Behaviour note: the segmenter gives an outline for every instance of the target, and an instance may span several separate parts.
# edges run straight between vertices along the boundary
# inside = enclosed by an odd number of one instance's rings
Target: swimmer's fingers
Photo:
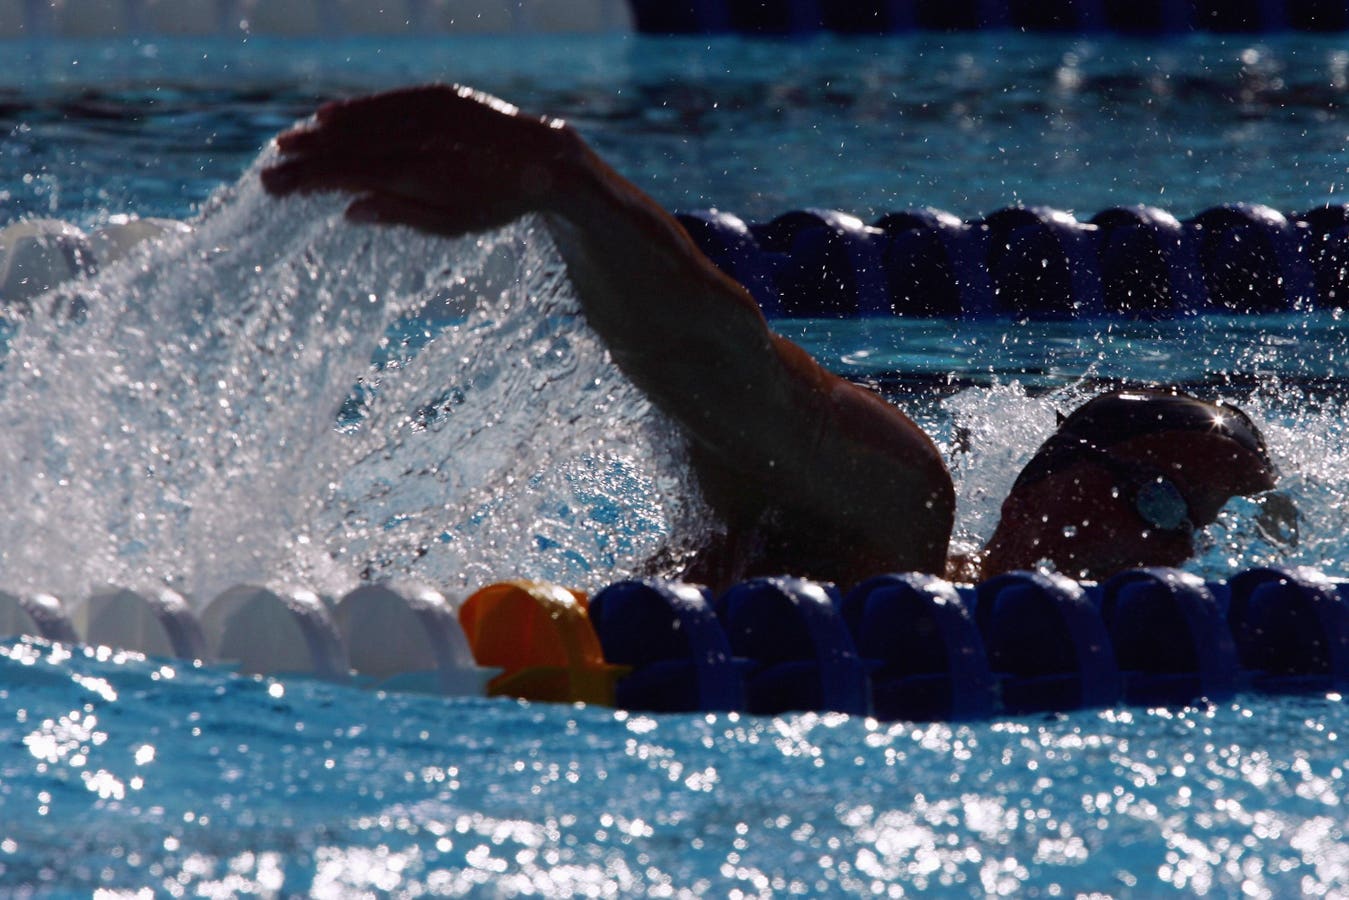
[[[389,157],[337,154],[313,154],[286,159],[263,170],[261,176],[264,187],[271,194],[280,195],[334,191],[361,192],[385,186],[389,179],[381,174],[396,167],[397,160]]]
[[[326,147],[361,145],[411,137],[420,141],[436,117],[428,116],[426,107],[447,106],[452,99],[443,88],[415,88],[326,103],[315,113],[312,119],[280,135],[277,142],[282,155],[321,153]]]
[[[279,160],[261,173],[265,190],[276,195],[343,191],[360,196],[349,212],[355,220],[405,224],[440,234],[459,234],[501,226],[527,213],[558,211],[590,183],[583,177],[591,164],[589,153],[576,133],[558,121],[526,118],[500,100],[464,89],[439,86],[398,91],[324,106],[311,121],[278,137]]]
[[[490,154],[475,148],[447,148],[429,144],[416,150],[386,145],[362,146],[336,146],[319,151],[285,157],[262,171],[263,186],[271,193],[281,195],[293,193],[389,191],[426,200],[454,202],[457,186],[473,184],[475,180],[494,180],[503,175],[499,161]]]
[[[335,148],[330,152],[305,153],[286,158],[262,172],[263,186],[273,195],[306,194],[335,191],[357,194],[360,198],[351,211],[352,220],[404,224],[446,236],[497,228],[530,212],[553,212],[577,179],[554,159],[497,153],[494,146],[446,144],[434,140],[410,149],[397,146]]]
[[[444,159],[429,167],[419,167],[417,159],[304,158],[279,164],[262,172],[263,184],[270,193],[280,195],[338,191],[358,195],[346,212],[353,222],[406,225],[441,236],[456,236],[502,226],[530,212],[543,211],[550,207],[544,171],[529,177],[503,175],[490,160],[475,160],[478,164],[446,165]]]
[[[415,142],[399,137],[379,141],[337,139],[319,129],[315,131],[295,131],[283,137],[281,160],[261,172],[265,190],[276,195],[338,191],[357,193],[388,192],[435,205],[456,206],[473,201],[516,213],[547,209],[561,198],[560,190],[576,186],[578,163],[561,152],[537,152],[529,142],[503,141],[485,132],[481,140],[465,141],[456,136],[436,135]]]
[[[370,127],[383,127],[388,129],[382,136],[401,134],[412,140],[433,136],[452,136],[459,139],[478,141],[492,136],[519,139],[529,136],[544,137],[549,132],[564,130],[566,126],[561,120],[526,115],[516,107],[496,97],[464,86],[431,85],[403,89],[327,104],[315,116],[320,127],[331,130],[354,129],[363,133]]]
[[[329,139],[314,125],[309,123],[305,123],[282,133],[276,137],[276,142],[282,158],[306,154],[310,154],[321,151],[321,145]]]
[[[304,155],[280,161],[262,172],[263,185],[271,193],[278,195],[338,191],[361,194],[369,192],[386,193],[415,199],[427,205],[457,206],[472,201],[522,205],[538,199],[556,184],[554,174],[548,165],[507,161],[487,150],[465,147],[446,148],[432,145],[415,151],[384,149],[378,152],[350,152]]]
[[[320,153],[335,147],[374,146],[425,149],[431,144],[443,146],[456,144],[495,145],[504,152],[547,152],[549,145],[559,147],[566,142],[557,140],[558,134],[567,130],[561,121],[524,116],[514,107],[494,97],[462,87],[437,85],[400,90],[326,104],[316,114],[313,121],[280,135],[277,142],[283,156]]]

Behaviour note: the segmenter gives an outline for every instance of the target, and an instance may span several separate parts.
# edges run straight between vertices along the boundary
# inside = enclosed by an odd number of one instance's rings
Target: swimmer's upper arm
[[[953,519],[954,497],[948,472],[934,444],[909,418],[877,395],[833,375],[796,344],[773,333],[747,290],[719,270],[697,247],[676,220],[609,167],[577,139],[576,174],[550,217],[589,321],[604,338],[620,367],[723,466],[742,472],[760,486],[867,542],[870,559],[941,572]]]

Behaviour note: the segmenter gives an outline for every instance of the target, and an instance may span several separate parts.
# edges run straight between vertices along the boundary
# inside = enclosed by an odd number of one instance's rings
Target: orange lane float
[[[628,668],[607,663],[588,613],[587,596],[551,583],[517,580],[489,585],[470,596],[460,608],[459,618],[478,666],[502,668],[503,672],[488,683],[488,696],[509,696],[531,700],[614,705],[615,683],[629,672]]]

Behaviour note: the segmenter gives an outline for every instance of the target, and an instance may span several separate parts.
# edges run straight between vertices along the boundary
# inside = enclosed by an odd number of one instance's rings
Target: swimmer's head
[[[1002,518],[985,554],[985,573],[1029,567],[1046,558],[1060,570],[1075,577],[1102,578],[1125,568],[1148,565],[1177,565],[1192,555],[1194,531],[1211,523],[1229,498],[1271,490],[1277,474],[1259,430],[1241,410],[1229,404],[1207,402],[1178,392],[1145,390],[1111,392],[1093,399],[1067,417],[1021,472],[1002,508]]]

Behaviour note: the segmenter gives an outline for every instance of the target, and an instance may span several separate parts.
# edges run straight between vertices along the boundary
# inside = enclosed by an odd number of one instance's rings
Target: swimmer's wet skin
[[[935,445],[907,416],[874,394],[826,371],[798,346],[771,332],[749,293],[705,258],[674,219],[590,150],[575,131],[556,119],[528,117],[500,100],[460,87],[433,86],[403,90],[324,106],[312,121],[278,137],[281,160],[261,175],[272,194],[343,191],[356,195],[346,212],[351,221],[406,225],[447,238],[497,228],[530,213],[541,216],[563,256],[587,321],[605,342],[617,366],[683,429],[704,496],[727,527],[725,540],[699,554],[684,577],[720,586],[749,575],[786,572],[848,585],[887,570],[945,573],[954,513],[953,483]],[[1205,525],[1229,495],[1272,486],[1272,470],[1263,451],[1232,453],[1228,434],[1153,429],[1101,449],[1126,461],[1113,468],[1098,457],[1014,490],[980,572],[966,567],[961,575],[985,575],[1049,559],[1071,574],[1103,575],[1124,565],[1171,563],[1188,556],[1192,545],[1180,522],[1163,533],[1137,512],[1166,504],[1165,488],[1149,489],[1141,501],[1118,502],[1110,491],[1135,456],[1170,477],[1188,505],[1188,526]],[[1157,395],[1139,395],[1138,404],[1155,403]]]

